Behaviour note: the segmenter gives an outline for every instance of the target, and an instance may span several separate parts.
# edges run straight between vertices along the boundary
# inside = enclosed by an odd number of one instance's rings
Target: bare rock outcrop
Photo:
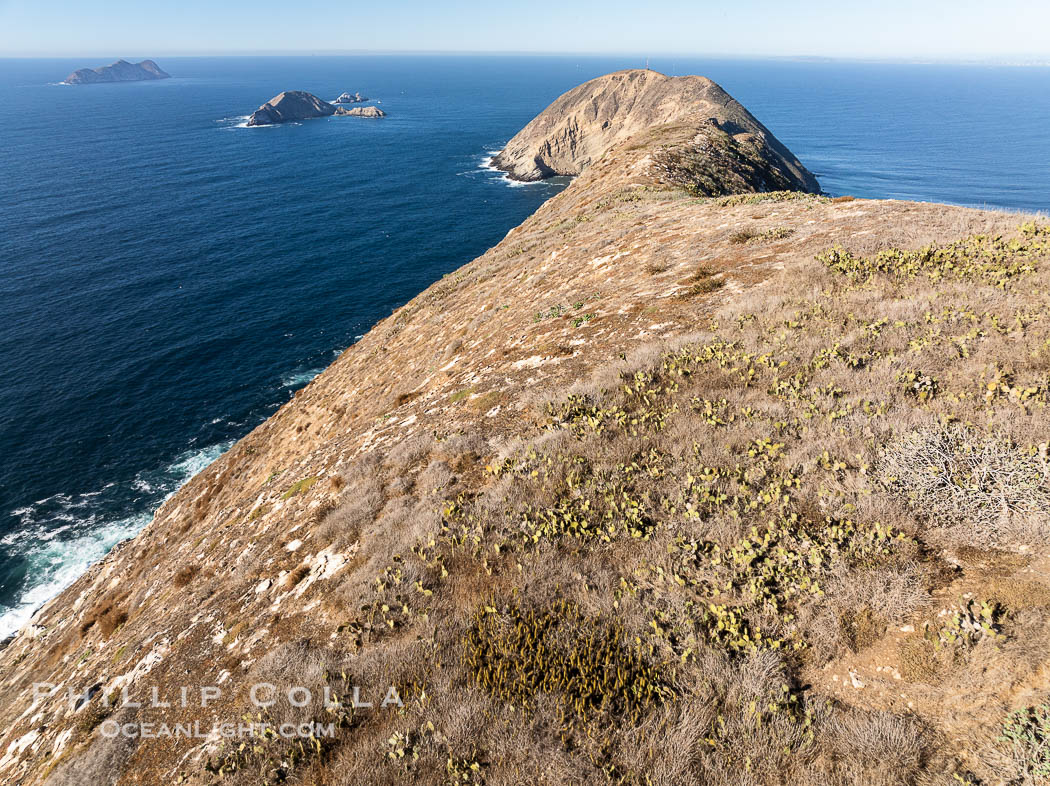
[[[366,97],[362,96],[360,92],[356,92],[352,94],[344,92],[331,103],[336,104],[343,104],[362,103],[370,99]]]
[[[279,94],[264,104],[250,116],[247,125],[252,126],[270,125],[307,119],[330,116],[336,113],[335,107],[312,94],[304,91],[287,91]]]
[[[375,106],[368,106],[366,107],[356,107],[349,109],[342,107],[337,108],[335,115],[375,118],[385,117],[387,113]]]
[[[671,168],[670,178],[707,195],[749,191],[794,190],[819,193],[819,182],[775,136],[712,80],[699,76],[669,77],[651,70],[627,70],[609,74],[584,83],[562,95],[515,136],[493,160],[493,164],[519,181],[534,181],[557,175],[578,175],[613,146],[646,130],[669,136],[662,148],[679,152],[662,164]]]

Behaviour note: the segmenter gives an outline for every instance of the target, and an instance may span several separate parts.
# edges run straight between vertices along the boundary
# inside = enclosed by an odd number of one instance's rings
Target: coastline
[[[978,771],[984,748],[954,746],[956,737],[994,745],[1005,710],[1042,687],[1029,653],[1050,643],[1046,620],[1050,551],[1024,517],[1050,512],[1050,496],[1035,493],[1046,472],[1046,444],[1033,442],[1049,394],[1039,375],[1050,316],[1046,283],[1050,229],[1026,216],[907,201],[839,198],[777,186],[805,183],[808,172],[752,130],[739,133],[687,108],[683,115],[594,152],[574,130],[559,155],[581,173],[484,253],[440,278],[382,319],[287,402],[165,501],[142,532],[107,555],[34,617],[34,625],[0,652],[6,776],[57,778],[98,760],[127,777],[159,778],[184,766],[204,783],[218,767],[245,768],[283,760],[281,742],[263,740],[234,754],[212,741],[113,743],[95,725],[86,730],[55,696],[30,695],[30,679],[43,673],[106,698],[122,690],[222,689],[211,706],[145,707],[134,723],[243,716],[252,685],[309,683],[312,688],[397,686],[411,709],[399,715],[337,715],[355,730],[291,763],[343,775],[399,765],[398,744],[426,771],[441,772],[463,747],[486,778],[535,779],[558,756],[585,780],[622,766],[674,783],[746,758],[774,781],[837,773],[862,736],[900,739],[915,778]],[[1025,482],[1002,497],[1004,512],[961,483],[928,494],[927,452],[970,457],[974,444]],[[535,711],[596,724],[598,748],[566,746],[564,725],[537,726]],[[622,674],[593,707],[574,678],[520,684],[504,674],[575,675],[582,668],[590,681]],[[907,654],[923,648],[953,656],[920,670]],[[697,749],[688,757],[667,757],[683,727]],[[919,725],[949,729],[950,738],[901,733]],[[987,377],[1011,356],[1038,361]],[[729,730],[712,744],[704,734],[717,716]],[[536,134],[521,146],[555,149],[551,136]],[[655,734],[646,752],[636,744],[642,723]],[[1005,682],[989,664],[1003,664],[1018,680]],[[881,752],[862,771],[884,773]]]

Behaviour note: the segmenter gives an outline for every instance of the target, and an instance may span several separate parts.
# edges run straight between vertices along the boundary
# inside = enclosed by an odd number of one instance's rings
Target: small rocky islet
[[[368,100],[357,93],[352,96],[345,92],[332,104],[310,93],[303,91],[284,91],[265,103],[248,118],[247,125],[251,127],[301,121],[314,118],[336,116],[352,116],[378,118],[387,114],[375,106],[347,108],[346,103],[361,103]]]

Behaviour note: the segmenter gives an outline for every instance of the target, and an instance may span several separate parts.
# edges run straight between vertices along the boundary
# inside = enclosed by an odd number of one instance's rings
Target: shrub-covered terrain
[[[1045,288],[1050,262],[1043,226],[1024,225],[1014,238],[967,238],[946,247],[858,256],[839,249],[817,256],[813,275],[729,301],[686,338],[632,357],[611,358],[595,377],[549,400],[535,435],[490,456],[470,434],[440,434],[416,444],[414,461],[428,485],[431,524],[366,582],[350,579],[340,634],[363,653],[415,651],[417,656],[381,664],[394,683],[415,686],[402,717],[362,720],[360,730],[316,759],[331,758],[324,782],[518,783],[528,781],[595,783],[1034,783],[1047,776],[1045,704],[1013,708],[1021,694],[994,674],[1038,685],[1039,649],[1049,642],[1050,592],[1030,566],[1050,535],[1047,398],[1050,393],[1050,299]],[[327,514],[321,528],[352,517],[377,475],[350,478],[348,502]],[[481,466],[453,480],[445,467],[465,450]],[[947,717],[943,701],[958,694],[972,697]]]

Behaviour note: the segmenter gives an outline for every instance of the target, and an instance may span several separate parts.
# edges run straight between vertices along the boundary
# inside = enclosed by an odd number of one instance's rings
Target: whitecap
[[[495,166],[494,159],[502,150],[487,151],[481,159],[477,171],[481,171],[498,176],[493,179],[500,181],[510,187],[524,187],[538,185],[544,185],[546,181],[521,181],[510,178],[509,174]]]
[[[281,387],[286,388],[298,388],[304,386],[315,378],[324,369],[320,368],[298,371],[284,376],[281,380]]]
[[[196,474],[222,455],[233,444],[233,440],[182,453],[166,466],[157,470],[140,472],[126,487],[149,496],[140,502],[146,509],[114,517],[105,511],[109,502],[105,492],[119,493],[122,489],[110,481],[101,490],[78,494],[56,494],[10,512],[20,521],[15,530],[0,538],[0,545],[8,547],[24,561],[26,580],[11,604],[0,604],[0,640],[23,627],[39,607],[70,585],[116,544],[137,534],[151,519],[156,509]]]
[[[13,606],[5,607],[0,619],[0,639],[5,638],[27,624],[37,608],[54,597],[80,577],[89,567],[119,542],[134,535],[149,522],[152,514],[145,513],[116,521],[104,527],[72,539],[43,538],[20,549],[27,561],[27,569],[34,581],[19,594]]]

